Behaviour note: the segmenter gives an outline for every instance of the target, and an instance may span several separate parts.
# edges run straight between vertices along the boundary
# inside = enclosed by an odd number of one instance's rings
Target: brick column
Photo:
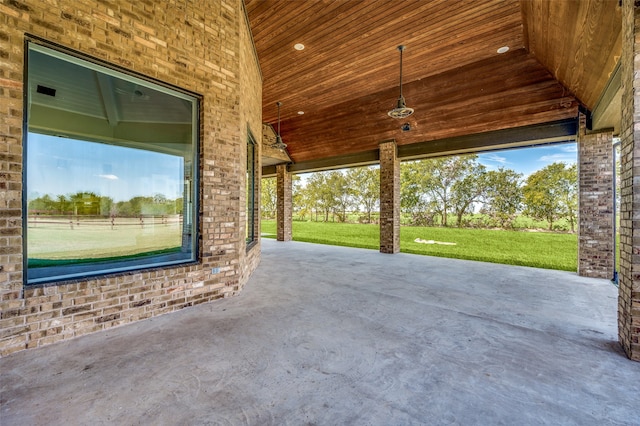
[[[380,170],[380,252],[393,254],[400,252],[400,163],[397,157],[397,149],[395,141],[386,141],[379,144]]]
[[[613,151],[613,135],[612,131],[591,134],[586,134],[585,118],[581,115],[578,139],[579,221],[578,234],[578,274],[582,276],[612,279],[614,274],[614,237],[614,217],[613,200],[614,196]]]
[[[640,210],[640,94],[635,88],[640,86],[640,6],[636,6],[634,1],[624,0],[622,10],[622,39],[621,74],[622,96],[621,151],[620,257],[618,312],[618,329],[619,341],[629,358],[640,361],[640,255],[640,217],[633,213]]]
[[[292,178],[291,174],[287,169],[287,164],[276,165],[277,181],[277,241],[292,241]]]

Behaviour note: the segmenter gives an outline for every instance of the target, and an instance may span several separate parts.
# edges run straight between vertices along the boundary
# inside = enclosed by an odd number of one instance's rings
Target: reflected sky
[[[162,193],[168,200],[182,197],[184,168],[183,157],[139,149],[37,134],[29,133],[27,144],[27,176],[29,200],[47,194],[52,196],[73,194],[82,191],[110,197],[115,201],[125,201],[137,196],[151,196]]]

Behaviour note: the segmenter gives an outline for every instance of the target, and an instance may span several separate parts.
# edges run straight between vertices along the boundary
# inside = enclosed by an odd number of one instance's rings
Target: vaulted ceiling
[[[614,95],[606,97],[609,116],[599,125],[615,127],[620,116],[615,111],[616,90],[611,88],[611,81],[619,61],[621,49],[621,11],[617,0],[440,0],[244,0],[263,76],[263,122],[277,126],[277,102],[282,102],[281,134],[293,163],[313,165],[324,159],[345,158],[344,165],[361,153],[374,152],[381,141],[394,139],[400,148],[414,145],[438,147],[447,141],[478,134],[493,135],[501,131],[532,128],[577,118],[579,108],[590,111],[598,109],[607,90]],[[396,106],[399,94],[400,57],[397,45],[406,45],[403,55],[403,96],[416,113],[404,119],[390,118],[386,113]],[[410,124],[411,131],[400,130],[403,123]],[[491,146],[491,138],[484,138],[483,145]],[[296,43],[304,44],[304,50],[295,50]],[[502,47],[509,47],[506,53],[497,53]]]

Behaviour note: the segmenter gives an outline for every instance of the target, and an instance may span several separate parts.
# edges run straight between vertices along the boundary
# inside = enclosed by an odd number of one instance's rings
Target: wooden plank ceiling
[[[379,142],[394,138],[399,146],[537,124],[577,117],[579,105],[594,108],[620,56],[620,8],[617,0],[465,0],[459,1],[439,0],[244,0],[263,76],[263,121],[277,127],[277,101],[281,102],[281,134],[292,162],[305,162],[375,150]],[[400,120],[390,118],[386,113],[396,106],[399,94],[399,44],[407,46],[403,56],[403,92],[407,105],[416,110],[412,116]],[[401,131],[402,123],[410,123],[411,131]],[[295,50],[295,43],[304,43],[304,50]],[[503,46],[510,48],[505,54],[496,52]]]

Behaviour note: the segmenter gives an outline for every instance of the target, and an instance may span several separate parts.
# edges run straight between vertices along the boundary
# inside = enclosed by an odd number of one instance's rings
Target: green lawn
[[[401,252],[446,257],[525,266],[572,271],[577,271],[577,235],[573,234],[517,231],[423,227],[401,227]],[[296,241],[374,249],[379,249],[379,225],[311,222],[293,222],[293,239]],[[262,220],[262,232],[264,237],[275,238],[277,224],[272,220]],[[416,243],[416,239],[441,243],[455,243],[455,245]]]
[[[31,222],[27,230],[28,240],[29,265],[47,266],[53,264],[77,263],[82,259],[89,259],[94,262],[101,259],[108,260],[153,254],[170,253],[180,250],[182,242],[182,225],[178,223],[163,224],[155,222],[148,218],[144,227],[140,225],[139,219],[119,218],[117,224],[112,228],[107,220],[93,222],[86,220],[79,223],[75,221],[72,229],[68,221],[54,220],[35,222]]]

